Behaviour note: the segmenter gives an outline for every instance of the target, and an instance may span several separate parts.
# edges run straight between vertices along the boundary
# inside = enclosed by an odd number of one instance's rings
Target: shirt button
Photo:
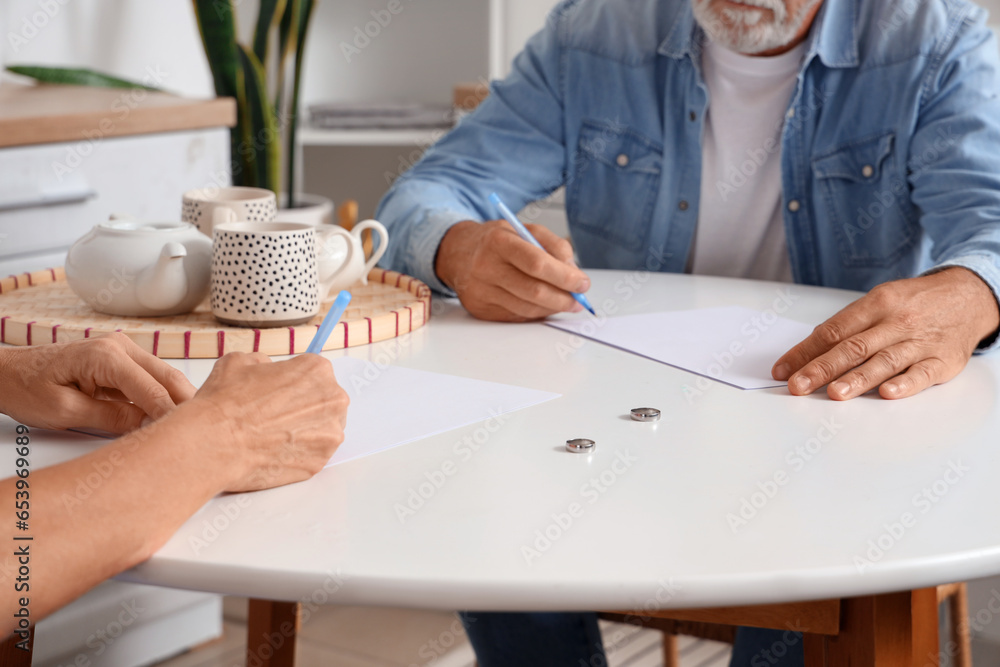
[[[797,212],[800,208],[800,202],[797,200],[792,200],[788,202],[787,208],[791,212]]]
[[[864,165],[862,169],[862,173],[865,178],[869,178],[873,175],[874,171],[873,167],[870,165]]]
[[[629,163],[629,157],[625,154],[621,154],[617,157],[616,161],[619,166],[625,168]]]
[[[787,112],[787,114],[786,114],[788,118],[792,118],[795,116],[795,112],[794,108],[790,108]]]
[[[693,111],[691,111],[689,115],[689,117],[691,121],[695,121],[697,117],[697,114]]]
[[[688,210],[689,206],[688,202],[685,200],[681,200],[678,205],[678,208],[682,211],[684,211]]]

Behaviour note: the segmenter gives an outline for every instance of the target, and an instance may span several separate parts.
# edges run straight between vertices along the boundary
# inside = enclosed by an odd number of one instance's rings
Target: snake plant
[[[251,45],[244,45],[237,40],[235,15],[231,0],[192,0],[217,95],[235,97],[238,107],[238,123],[230,132],[233,184],[267,188],[278,193],[283,185],[289,196],[287,207],[294,208],[295,140],[304,49],[307,30],[314,6],[314,0],[261,0]],[[286,145],[286,179],[282,185],[280,176],[282,128]],[[287,79],[290,68],[291,72],[290,91]]]

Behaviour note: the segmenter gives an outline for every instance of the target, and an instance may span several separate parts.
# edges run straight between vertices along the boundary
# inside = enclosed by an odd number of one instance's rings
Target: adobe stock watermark
[[[912,496],[910,505],[912,509],[902,512],[898,518],[882,525],[882,532],[867,542],[867,548],[864,553],[854,556],[852,561],[859,573],[863,574],[876,563],[878,562],[902,540],[906,533],[917,525],[921,516],[925,515],[947,496],[952,487],[958,484],[971,468],[965,465],[959,460],[951,460],[941,476]]]
[[[102,117],[95,128],[81,131],[84,140],[68,144],[65,149],[65,155],[62,161],[54,161],[51,166],[60,183],[68,173],[69,174],[79,168],[87,158],[91,156],[103,140],[115,131],[119,124],[125,121],[134,109],[146,99],[151,92],[143,88],[125,89],[110,105],[108,115]],[[145,86],[160,87],[170,74],[157,66],[147,66],[142,81]]]
[[[681,390],[689,405],[711,388],[713,381],[721,377],[725,371],[732,367],[738,358],[742,357],[760,338],[778,322],[779,316],[788,312],[799,298],[790,285],[776,290],[776,296],[770,307],[751,317],[739,329],[740,337],[732,340],[725,349],[713,353],[713,360],[698,376],[693,385],[683,384]]]
[[[444,488],[448,481],[456,475],[463,464],[467,464],[488,442],[494,434],[500,430],[507,420],[509,416],[491,408],[490,417],[470,434],[463,436],[461,440],[454,443],[451,450],[454,457],[446,459],[433,469],[425,472],[423,481],[407,489],[407,494],[405,499],[392,505],[400,524],[404,524],[418,513],[433,498]]]
[[[653,617],[651,612],[664,608],[672,601],[678,597],[683,589],[672,577],[665,580],[659,580],[657,590],[648,598],[634,607],[625,616],[622,622],[635,625],[642,625]]]
[[[854,221],[843,225],[844,233],[851,244],[862,237],[880,220],[890,211],[897,208],[900,200],[909,198],[910,194],[909,184],[903,178],[893,177],[886,186],[873,193],[868,203],[857,207]],[[909,178],[912,179],[920,176],[932,166],[934,162],[961,140],[961,136],[954,133],[952,126],[938,128],[934,140],[929,142],[925,149],[911,160]]]
[[[609,667],[609,664],[622,662],[624,658],[617,655],[619,651],[629,644],[633,633],[627,633],[620,626],[605,635],[603,639],[592,646],[592,651],[588,658],[580,658],[577,663],[578,667]],[[656,592],[634,611],[627,614],[620,622],[629,625],[641,627],[652,618],[651,612],[664,607],[679,594],[681,587],[670,578],[666,581],[660,580]]]
[[[766,138],[759,147],[746,149],[745,158],[737,165],[730,164],[725,172],[726,180],[716,180],[716,188],[722,202],[726,203],[729,197],[747,184],[768,162],[773,157],[781,153],[781,134],[786,127],[801,129],[807,119],[822,107],[829,94],[821,89],[817,88],[812,90],[810,97],[799,107],[791,109],[792,115],[784,115],[773,126],[773,136]]]
[[[466,634],[464,626],[460,620],[456,619],[447,628],[425,642],[417,649],[417,655],[426,662],[420,663],[410,663],[407,667],[422,667],[422,665],[431,665],[446,654],[464,639]],[[464,617],[466,623],[472,624],[476,622],[475,616],[467,613]]]
[[[822,452],[823,448],[832,441],[845,426],[837,422],[834,417],[827,417],[822,420],[814,435],[803,442],[794,446],[786,452],[784,460],[789,469],[779,468],[769,477],[757,482],[755,490],[741,497],[738,508],[726,514],[726,520],[732,532],[736,534],[763,511],[767,504],[777,496],[780,490],[790,482],[794,474],[801,471],[806,465]]]
[[[592,336],[606,324],[609,316],[617,314],[622,306],[640,292],[650,279],[652,274],[664,266],[667,256],[650,249],[643,264],[643,269],[630,272],[617,280],[612,289],[617,298],[606,298],[594,306],[596,316],[582,322],[579,334],[571,333],[568,340],[559,339],[555,346],[556,353],[561,361],[566,361],[584,346],[588,337]]]
[[[121,610],[116,614],[115,618],[96,630],[88,636],[84,643],[88,650],[76,654],[73,659],[65,663],[66,667],[95,667],[104,663],[100,657],[133,626],[142,614],[146,612],[146,608],[139,606],[134,598],[129,601],[124,601],[120,603]]]
[[[359,396],[372,387],[382,376],[386,370],[392,367],[394,362],[399,359],[412,343],[412,336],[403,336],[394,338],[380,345],[378,349],[366,363],[361,373],[351,375],[349,381],[353,389]]]
[[[258,637],[248,637],[248,647],[252,649],[247,655],[245,665],[247,667],[261,667],[268,661],[288,642],[295,640],[298,629],[292,621],[285,621],[274,631],[262,634]],[[349,577],[341,574],[339,569],[334,573],[328,572],[325,580],[308,595],[299,600],[299,623],[303,626],[307,624],[315,612],[323,605],[327,604],[342,588]],[[244,667],[243,661],[233,664],[233,667]]]
[[[7,34],[8,44],[12,53],[16,54],[46,28],[68,3],[70,0],[37,0],[36,5],[38,9],[22,17],[21,24]]]
[[[906,24],[919,8],[921,4],[920,0],[899,0],[892,5],[892,11],[888,17],[880,17],[876,24],[883,38]]]
[[[385,7],[381,9],[374,9],[369,12],[373,19],[360,26],[355,26],[353,33],[353,38],[351,42],[341,41],[339,47],[348,64],[372,44],[373,40],[377,39],[392,23],[395,17],[401,14],[413,0],[406,0],[405,5],[403,0],[388,0]]]
[[[212,516],[203,518],[197,534],[188,536],[188,544],[195,555],[199,555],[202,551],[216,541],[241,515],[243,511],[251,506],[252,502],[251,497],[243,492],[227,497],[213,508]]]
[[[794,650],[804,642],[802,635],[804,628],[792,622],[785,622],[786,629],[781,636],[770,644],[762,647],[752,656],[749,663],[751,667],[769,667],[782,661],[789,652]]]
[[[534,531],[533,539],[520,547],[520,553],[529,566],[557,542],[580,521],[585,514],[587,507],[599,501],[617,482],[625,474],[638,462],[638,458],[634,456],[626,449],[617,452],[611,465],[599,474],[582,484],[579,490],[581,501],[570,502],[562,511],[555,512],[550,515],[550,522],[543,527]]]

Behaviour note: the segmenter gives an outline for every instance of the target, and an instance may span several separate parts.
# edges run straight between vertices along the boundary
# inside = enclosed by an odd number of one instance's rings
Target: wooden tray
[[[188,314],[158,318],[124,318],[95,312],[69,289],[62,267],[0,279],[0,342],[16,345],[38,345],[82,339],[117,331],[122,332],[144,349],[161,358],[216,358],[233,351],[260,352],[270,355],[296,354],[305,351],[333,299],[326,302],[317,317],[302,325],[270,329],[250,329],[223,325],[214,318],[207,301]],[[324,346],[324,350],[340,349],[382,341],[407,333],[424,325],[429,318],[431,295],[429,287],[417,279],[396,272],[374,269],[369,275],[368,286],[355,286],[352,303]]]

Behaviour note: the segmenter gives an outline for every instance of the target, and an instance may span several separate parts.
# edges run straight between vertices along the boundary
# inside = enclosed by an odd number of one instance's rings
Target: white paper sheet
[[[331,360],[338,382],[347,392],[351,400],[345,439],[326,467],[332,466],[455,429],[557,398],[560,394],[515,386],[393,366],[380,367],[371,362],[346,357]],[[210,367],[204,365],[195,370],[182,364],[182,369],[196,387],[200,387],[207,378]],[[96,430],[80,429],[79,433],[110,439],[118,436]]]
[[[743,389],[753,389],[782,386],[786,383],[773,380],[770,371],[777,359],[812,332],[812,326],[780,317],[772,311],[763,312],[740,307],[717,308],[614,317],[601,320],[579,318],[546,321],[548,325]]]
[[[450,430],[486,420],[497,415],[511,412],[557,398],[560,394],[508,385],[392,366],[381,368],[370,362],[344,357],[332,361],[338,382],[351,397],[345,440],[327,466],[335,465]]]

